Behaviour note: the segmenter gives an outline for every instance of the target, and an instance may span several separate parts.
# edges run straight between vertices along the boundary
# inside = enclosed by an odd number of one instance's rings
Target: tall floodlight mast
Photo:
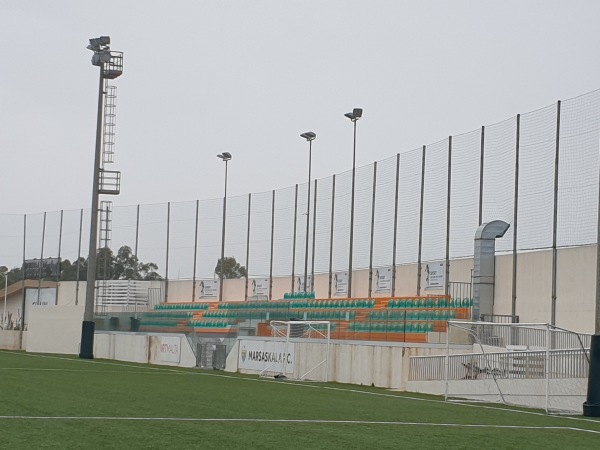
[[[110,51],[110,37],[102,36],[90,39],[87,48],[94,53],[91,60],[92,64],[100,68],[95,153],[94,162],[90,234],[88,261],[86,295],[79,357],[85,359],[93,359],[93,355],[95,324],[93,320],[95,301],[96,261],[98,229],[99,194],[118,195],[120,191],[120,172],[108,171],[104,168],[105,163],[112,162],[112,145],[105,147],[105,154],[103,159],[103,136],[105,142],[108,135],[112,135],[110,124],[115,124],[105,117],[106,111],[110,111],[110,107],[105,108],[104,99],[109,87],[108,80],[114,79],[123,74],[123,52]]]

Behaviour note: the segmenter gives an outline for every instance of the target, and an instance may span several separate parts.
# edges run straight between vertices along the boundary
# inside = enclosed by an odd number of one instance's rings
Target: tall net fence
[[[598,162],[600,115],[600,94],[599,90],[428,145],[356,169],[353,238],[350,243],[352,170],[312,182],[309,196],[307,182],[283,189],[228,198],[226,213],[223,218],[223,199],[112,207],[109,245],[115,254],[122,246],[129,246],[140,261],[157,263],[159,275],[173,279],[213,278],[221,251],[223,221],[226,225],[224,253],[246,267],[251,278],[348,271],[351,248],[353,270],[364,270],[418,263],[473,256],[473,237],[479,223],[502,219],[511,225],[508,231],[496,244],[496,250],[505,253],[596,244],[598,204]],[[56,257],[72,261],[87,257],[90,210],[71,210],[22,215],[0,214],[1,266],[21,267],[23,260]]]

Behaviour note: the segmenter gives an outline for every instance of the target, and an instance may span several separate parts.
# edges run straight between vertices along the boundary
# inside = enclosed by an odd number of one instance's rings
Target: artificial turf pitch
[[[363,386],[269,380],[229,373],[101,360],[82,360],[72,356],[30,354],[22,352],[0,351],[0,448],[15,449],[53,448],[60,449],[74,448],[215,449],[406,449],[462,448],[485,449],[541,448],[548,449],[600,448],[600,421],[579,417],[546,416],[541,411],[508,409],[495,405],[474,405],[447,403],[437,397],[394,392]]]

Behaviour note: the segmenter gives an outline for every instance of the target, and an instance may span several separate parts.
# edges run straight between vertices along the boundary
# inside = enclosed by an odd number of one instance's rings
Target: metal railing
[[[446,373],[446,356],[415,356],[410,358],[409,381],[477,380],[484,379],[534,379],[587,378],[589,367],[589,349],[576,349],[574,350],[528,351],[492,353],[473,353],[448,356],[448,365]]]

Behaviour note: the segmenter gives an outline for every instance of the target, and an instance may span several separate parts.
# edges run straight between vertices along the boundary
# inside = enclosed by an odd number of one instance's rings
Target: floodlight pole
[[[227,193],[228,169],[228,162],[231,158],[231,154],[227,152],[223,152],[223,153],[217,156],[225,162],[225,171],[224,194],[223,203],[222,226],[222,240],[221,245],[220,274],[219,302],[223,301],[224,273],[224,262],[225,240],[226,223]]]
[[[96,133],[96,140],[94,164],[90,231],[87,274],[86,285],[86,293],[79,358],[84,359],[93,359],[93,353],[95,324],[93,320],[95,297],[96,265],[96,255],[99,197],[99,188],[100,166],[102,146],[103,100],[104,96],[104,63],[100,63],[99,68],[100,75],[99,80],[98,103]]]
[[[307,202],[306,225],[305,250],[304,278],[304,292],[308,292],[307,278],[308,268],[309,235],[310,213],[310,204],[311,182],[312,151],[312,141],[316,138],[316,134],[313,132],[307,132],[300,135],[304,138],[309,142],[308,178],[307,191]]]
[[[347,292],[349,299],[352,295],[353,253],[354,218],[355,202],[355,184],[356,162],[356,124],[359,118],[362,117],[362,109],[356,107],[351,113],[347,113],[344,115],[353,122],[353,151],[352,174],[351,203],[350,233],[349,244],[349,262]]]
[[[94,337],[95,328],[94,317],[96,270],[96,261],[98,230],[98,216],[99,196],[101,192],[100,181],[102,150],[102,136],[104,93],[105,79],[115,79],[122,74],[122,54],[112,53],[110,49],[110,37],[106,36],[90,39],[90,44],[87,48],[93,51],[92,64],[99,67],[99,85],[95,151],[90,224],[90,234],[86,289],[79,358],[86,359],[93,359]],[[118,190],[114,192],[104,190],[103,193],[118,194]]]

